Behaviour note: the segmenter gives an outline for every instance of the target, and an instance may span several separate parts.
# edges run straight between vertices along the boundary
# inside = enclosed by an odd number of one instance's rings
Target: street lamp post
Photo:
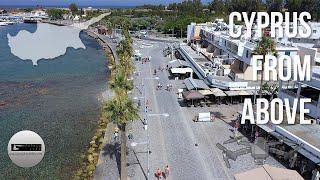
[[[151,179],[150,178],[150,162],[149,158],[150,150],[150,140],[148,124],[148,118],[146,117],[162,116],[167,117],[170,115],[166,113],[162,114],[146,114],[148,113],[146,97],[146,89],[144,84],[144,80],[158,80],[161,78],[157,77],[153,77],[151,78],[141,78],[141,82],[143,87],[143,97],[135,97],[135,99],[143,98],[144,100],[144,120],[145,129],[147,132],[147,166],[147,180]],[[136,145],[138,144],[134,144],[132,145]]]
[[[145,95],[143,96],[144,102],[144,117],[145,129],[147,132],[147,179],[149,180],[150,178],[150,157],[149,159],[150,151],[150,140],[148,124],[148,117],[161,116],[167,117],[170,115],[166,113],[160,114],[147,114],[148,112],[146,97],[146,89],[144,84],[144,80],[157,80],[160,78],[158,77],[154,77],[152,78],[142,78],[143,94]]]
[[[147,128],[147,179],[149,180],[150,178],[149,179],[150,175],[150,162],[149,158],[150,150],[150,139],[149,132],[149,128],[147,127],[146,130]],[[170,115],[166,113],[162,113],[164,114],[150,114],[146,115],[149,117],[160,116],[168,117]],[[147,119],[146,120],[146,127],[147,125],[148,126]]]
[[[146,89],[144,84],[144,80],[157,80],[160,78],[158,77],[153,77],[151,78],[143,78],[141,79],[141,83],[143,87],[143,97],[135,97],[132,99],[144,99],[144,121],[145,119],[144,123],[145,129],[147,132],[147,151],[148,149],[147,156],[147,172],[148,176],[147,176],[149,180],[150,169],[149,165],[149,161],[150,145],[149,147],[150,142],[148,127],[147,112],[148,112],[146,100]],[[158,114],[156,115],[160,115],[162,114]]]
[[[145,129],[147,132],[147,152],[148,150],[147,155],[147,176],[148,180],[149,180],[150,173],[149,160],[150,147],[149,144],[150,144],[149,135],[148,125],[147,114],[148,111],[146,101],[146,89],[144,84],[144,80],[149,79],[159,79],[159,77],[155,77],[153,78],[142,78],[142,82],[144,98],[144,111]]]

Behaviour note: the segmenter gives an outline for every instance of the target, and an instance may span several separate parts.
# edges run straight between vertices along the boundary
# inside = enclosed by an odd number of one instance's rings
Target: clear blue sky
[[[73,2],[79,5],[80,6],[133,6],[145,4],[168,4],[174,2],[180,2],[183,0],[0,0],[0,5],[11,6],[18,6],[27,5],[31,6],[38,5],[43,5],[52,6],[59,5],[57,6],[67,5]],[[212,0],[202,0],[202,2],[206,3]]]

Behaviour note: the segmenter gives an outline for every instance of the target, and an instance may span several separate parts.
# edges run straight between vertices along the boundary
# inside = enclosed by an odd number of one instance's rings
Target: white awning
[[[249,96],[253,94],[249,91],[243,90],[242,90],[240,92],[239,90],[239,95],[242,96]]]
[[[177,59],[175,60],[169,61],[169,63],[168,63],[171,68],[185,68],[190,67],[190,66],[188,62]]]
[[[204,96],[213,94],[214,93],[210,90],[205,90],[207,89],[203,90],[198,90],[198,92],[200,92],[203,96],[204,94]]]
[[[170,71],[174,74],[182,74],[191,73],[194,71],[190,68],[171,68]]]
[[[220,89],[218,88],[211,88],[210,90],[212,91],[213,95],[217,97],[222,97],[227,95]]]
[[[239,95],[239,91],[234,91],[230,90],[232,91],[224,91],[227,95],[228,96],[238,96]]]

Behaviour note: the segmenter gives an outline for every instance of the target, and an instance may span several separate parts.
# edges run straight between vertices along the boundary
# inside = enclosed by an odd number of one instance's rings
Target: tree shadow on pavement
[[[222,120],[227,117],[225,116],[220,112],[216,111],[218,112],[212,112],[210,113],[214,114],[215,118],[217,118]]]
[[[103,149],[104,153],[103,151],[103,156],[109,156],[110,161],[111,160],[115,159],[115,160],[117,164],[117,168],[120,176],[121,165],[121,161],[120,157],[121,155],[120,148],[120,144],[119,142],[115,142],[117,143],[107,144],[105,145]]]
[[[142,172],[146,180],[148,179],[145,171],[137,155],[139,153],[149,153],[147,152],[137,152],[133,149],[130,149],[130,153],[131,151],[133,152],[129,154],[134,155],[134,157],[130,156],[130,161],[129,159],[130,163],[128,163],[129,169],[133,169],[134,167],[129,168],[131,167],[130,166],[138,165]]]

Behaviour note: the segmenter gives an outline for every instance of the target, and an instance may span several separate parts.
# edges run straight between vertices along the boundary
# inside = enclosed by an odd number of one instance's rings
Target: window
[[[244,64],[241,60],[239,63],[239,70],[243,71],[244,67]]]
[[[246,54],[246,58],[249,58],[249,51],[247,49]]]
[[[313,30],[314,35],[316,32],[317,34],[317,30]]]
[[[285,51],[285,55],[290,56],[290,51]]]

